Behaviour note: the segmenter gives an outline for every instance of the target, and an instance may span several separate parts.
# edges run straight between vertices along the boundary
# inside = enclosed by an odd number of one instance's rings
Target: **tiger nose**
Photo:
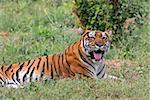
[[[102,43],[98,42],[95,44],[100,47],[103,45]]]

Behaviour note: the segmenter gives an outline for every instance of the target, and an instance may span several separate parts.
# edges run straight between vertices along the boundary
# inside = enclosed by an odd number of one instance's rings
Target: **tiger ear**
[[[110,30],[109,29],[109,34],[112,35],[112,31]]]
[[[74,32],[79,33],[77,34],[83,35],[84,34],[84,30],[81,28],[76,28],[78,29],[74,29]]]
[[[107,30],[107,32],[109,35],[110,37],[112,34],[112,30]]]

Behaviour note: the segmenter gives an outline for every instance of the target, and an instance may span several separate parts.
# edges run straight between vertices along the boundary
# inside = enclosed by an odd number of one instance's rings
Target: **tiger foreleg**
[[[106,78],[104,79],[109,79],[118,80],[119,78],[115,76],[106,74],[105,75]]]
[[[103,78],[104,79],[109,80],[113,80],[124,81],[124,79],[122,79],[116,76],[105,74]]]

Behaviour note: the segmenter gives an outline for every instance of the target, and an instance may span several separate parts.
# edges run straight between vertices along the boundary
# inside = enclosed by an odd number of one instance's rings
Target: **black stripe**
[[[16,72],[16,80],[20,83],[19,75],[19,71],[21,71],[24,65],[24,61],[20,66],[18,70]]]
[[[51,77],[53,80],[53,69],[51,64]]]
[[[91,77],[87,75],[82,73],[77,73],[82,76],[90,78],[88,77]]]
[[[80,67],[87,70],[92,77],[94,73],[95,72],[93,72],[87,68],[81,65],[79,65]],[[92,73],[92,74],[91,75],[91,73]]]
[[[99,76],[103,70],[105,66],[106,65],[104,65],[101,70],[97,73],[97,76]]]
[[[7,69],[5,72],[5,73],[7,77],[7,71],[9,71],[11,69],[12,65],[12,63]]]
[[[12,75],[12,79],[15,83],[16,84],[17,84],[14,78],[14,72]]]
[[[0,80],[4,82],[5,85],[6,83],[0,76]]]
[[[13,72],[13,69],[10,71]]]
[[[49,70],[49,64],[48,60],[49,62],[48,56],[46,56],[46,60],[47,66],[47,70]]]
[[[72,50],[74,50],[74,45],[78,42],[75,42],[72,46]],[[77,55],[73,52],[75,51],[72,51],[74,55]]]
[[[59,70],[58,68],[59,72],[59,76],[63,75],[62,74],[60,66],[60,53],[58,56],[58,66]]]
[[[20,83],[19,75],[18,74],[19,70],[17,70],[16,73],[16,80]]]
[[[64,57],[63,59],[64,55],[62,53],[61,57],[62,55],[62,64],[63,68],[65,68],[67,70],[68,74],[69,72],[68,68],[64,67],[64,63],[63,64]]]
[[[84,44],[84,38],[83,40],[83,44],[82,44],[84,49],[86,50],[86,48]]]
[[[23,67],[25,63],[24,61],[20,66],[21,67],[17,70],[22,70]]]
[[[35,67],[34,67],[31,72],[30,75],[30,83],[32,79],[32,76],[34,72]]]
[[[7,85],[12,84],[14,85],[14,83],[7,83]]]
[[[31,60],[28,60],[28,64],[25,66],[28,66],[29,65]]]
[[[103,78],[105,74],[105,72],[104,72],[101,78]]]
[[[38,65],[37,66],[37,70],[38,70],[41,60],[41,58],[39,58]]]
[[[2,73],[3,71],[4,66],[1,67]]]
[[[34,63],[35,61],[35,59],[29,67],[27,71],[23,77],[23,82],[24,82],[26,77],[30,70],[30,69]]]
[[[75,42],[72,46],[72,50],[74,50],[74,45],[78,42]],[[73,53],[74,53],[74,52],[73,51]]]
[[[52,57],[52,64],[54,67],[56,74],[57,77],[58,73],[56,69],[55,62],[55,58],[54,60],[55,55],[55,53]]]
[[[8,70],[11,69],[12,65],[11,63],[10,67],[9,65],[6,71],[10,71]]]
[[[84,57],[81,52],[79,48],[78,51],[81,58],[84,62],[88,64],[95,70],[95,66],[94,68],[93,65],[88,62]]]
[[[71,72],[74,76],[75,74],[75,73],[71,71],[70,64],[69,66],[68,60],[66,55],[67,55],[65,50],[65,60],[70,69]]]
[[[42,71],[40,77],[42,80],[44,73],[45,61],[42,68]],[[47,66],[48,66],[48,65],[47,64]]]

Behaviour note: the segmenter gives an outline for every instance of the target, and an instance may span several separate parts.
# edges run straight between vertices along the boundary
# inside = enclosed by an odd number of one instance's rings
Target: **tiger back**
[[[16,64],[12,64],[8,66],[1,66],[0,69],[0,83],[2,86],[13,87],[17,88],[25,83],[27,83],[33,81],[41,81],[49,79],[58,78],[63,79],[61,78],[71,77],[75,76],[77,74],[81,74],[80,75],[96,79],[103,79],[110,78],[117,79],[117,77],[113,76],[107,75],[106,71],[106,67],[104,62],[105,60],[105,56],[110,46],[109,38],[111,34],[110,34],[109,30],[104,32],[98,31],[86,30],[81,33],[80,39],[66,48],[62,53],[51,55],[41,56],[43,57],[32,59],[34,60],[28,60],[28,61]]]

